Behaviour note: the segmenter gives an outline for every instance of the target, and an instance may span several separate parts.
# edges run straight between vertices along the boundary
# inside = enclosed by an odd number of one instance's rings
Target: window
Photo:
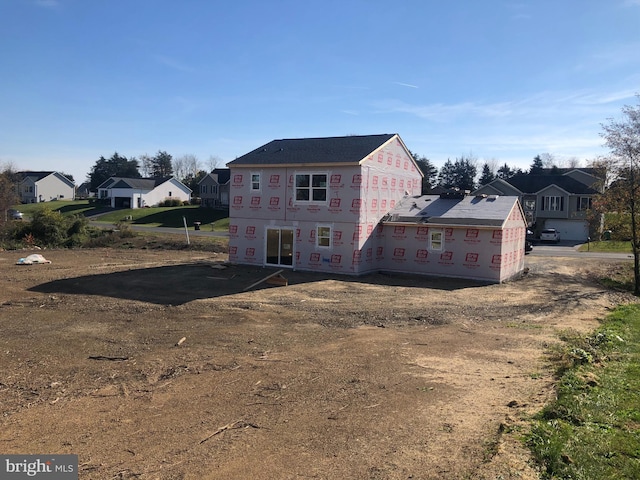
[[[429,239],[429,249],[435,251],[442,251],[443,247],[443,232],[440,230],[434,230],[430,232]]]
[[[543,198],[543,203],[542,210],[549,211],[564,211],[564,198],[560,196],[547,196]]]
[[[201,194],[206,194],[207,192],[207,185],[201,185]]]
[[[251,176],[251,189],[252,191],[256,191],[260,190],[260,174],[258,173],[252,173]]]
[[[331,226],[318,226],[316,233],[316,241],[318,247],[331,247],[331,240],[332,236],[331,231]]]
[[[327,196],[327,174],[296,174],[295,179],[295,195],[296,201],[309,202],[326,202]]]
[[[535,200],[525,200],[524,203],[524,209],[528,211],[532,211],[536,209],[535,204],[536,204]]]
[[[588,210],[592,208],[592,198],[590,197],[578,197],[578,201],[577,208],[578,211],[584,211]]]

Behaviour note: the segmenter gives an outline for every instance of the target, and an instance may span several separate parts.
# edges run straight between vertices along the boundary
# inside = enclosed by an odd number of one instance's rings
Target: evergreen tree
[[[543,173],[544,165],[543,161],[539,154],[534,157],[534,158],[529,170],[529,174],[536,175],[542,174]]]
[[[423,174],[422,185],[422,194],[428,194],[431,190],[435,184],[438,174],[438,170],[431,162],[427,157],[421,157],[417,154],[411,153],[418,166]]]
[[[173,172],[172,156],[165,151],[159,151],[151,160],[151,176],[156,177],[164,177],[171,176]]]
[[[440,169],[438,176],[438,185],[439,185],[445,188],[453,188],[455,182],[454,167],[453,163],[449,158]]]
[[[91,190],[95,191],[99,185],[111,177],[140,178],[139,168],[137,159],[133,157],[129,159],[115,152],[109,159],[105,159],[102,155],[92,168],[88,176]]]
[[[473,190],[475,187],[475,179],[477,171],[474,160],[463,156],[456,159],[453,163],[448,159],[442,167],[438,176],[439,184],[446,188],[456,188],[462,190]]]
[[[505,180],[513,176],[516,172],[510,167],[505,163],[505,164],[498,169],[496,177]]]
[[[494,173],[491,170],[491,169],[487,163],[485,163],[482,168],[482,173],[478,183],[481,185],[486,185],[488,184],[496,178]]]

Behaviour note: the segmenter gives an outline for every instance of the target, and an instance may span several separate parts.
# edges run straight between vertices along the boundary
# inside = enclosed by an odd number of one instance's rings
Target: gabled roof
[[[566,175],[537,175],[524,174],[520,175],[516,175],[506,180],[508,183],[524,193],[534,194],[552,185],[555,185],[571,194],[594,194],[598,193],[596,190]]]
[[[210,173],[198,182],[199,184],[203,182],[206,178],[210,177],[215,180],[215,176],[217,175],[217,184],[224,185],[230,181],[230,169],[227,168],[221,169],[216,168]]]
[[[383,218],[382,223],[446,224],[452,225],[494,226],[499,227],[506,221],[514,208],[519,206],[518,197],[514,196],[461,196],[457,198],[444,198],[437,195],[406,196]]]
[[[274,140],[228,163],[228,166],[307,164],[357,164],[393,138],[397,134],[382,134],[380,135],[354,136],[315,138],[289,139]]]
[[[23,172],[18,172],[18,174],[22,179],[28,178],[35,182],[40,180],[54,173],[53,171],[25,171]]]
[[[16,173],[21,177],[22,181],[28,179],[34,182],[37,182],[49,176],[54,175],[62,181],[66,183],[70,186],[75,186],[75,183],[70,179],[58,172],[54,171],[25,171]]]
[[[174,177],[139,178],[115,177],[111,177],[97,187],[102,189],[117,188],[143,190],[152,190],[156,187],[174,178]]]
[[[572,172],[578,171],[597,177],[600,173],[597,168],[591,168],[575,167],[565,168],[554,167],[550,168],[544,168],[540,170],[541,174],[552,175],[565,175]]]

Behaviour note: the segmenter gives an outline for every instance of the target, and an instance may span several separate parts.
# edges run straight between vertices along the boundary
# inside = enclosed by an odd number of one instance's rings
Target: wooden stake
[[[264,282],[274,276],[278,275],[284,271],[285,270],[281,269],[267,276],[247,287],[242,291],[246,291]]]

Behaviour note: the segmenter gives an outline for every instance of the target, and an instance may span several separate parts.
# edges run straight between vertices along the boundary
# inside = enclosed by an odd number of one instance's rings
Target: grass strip
[[[587,337],[568,332],[562,335],[563,345],[550,352],[558,367],[560,377],[556,401],[546,406],[535,418],[527,442],[542,470],[542,479],[582,479],[586,480],[635,479],[640,478],[640,303],[619,307],[606,318],[600,328]]]

